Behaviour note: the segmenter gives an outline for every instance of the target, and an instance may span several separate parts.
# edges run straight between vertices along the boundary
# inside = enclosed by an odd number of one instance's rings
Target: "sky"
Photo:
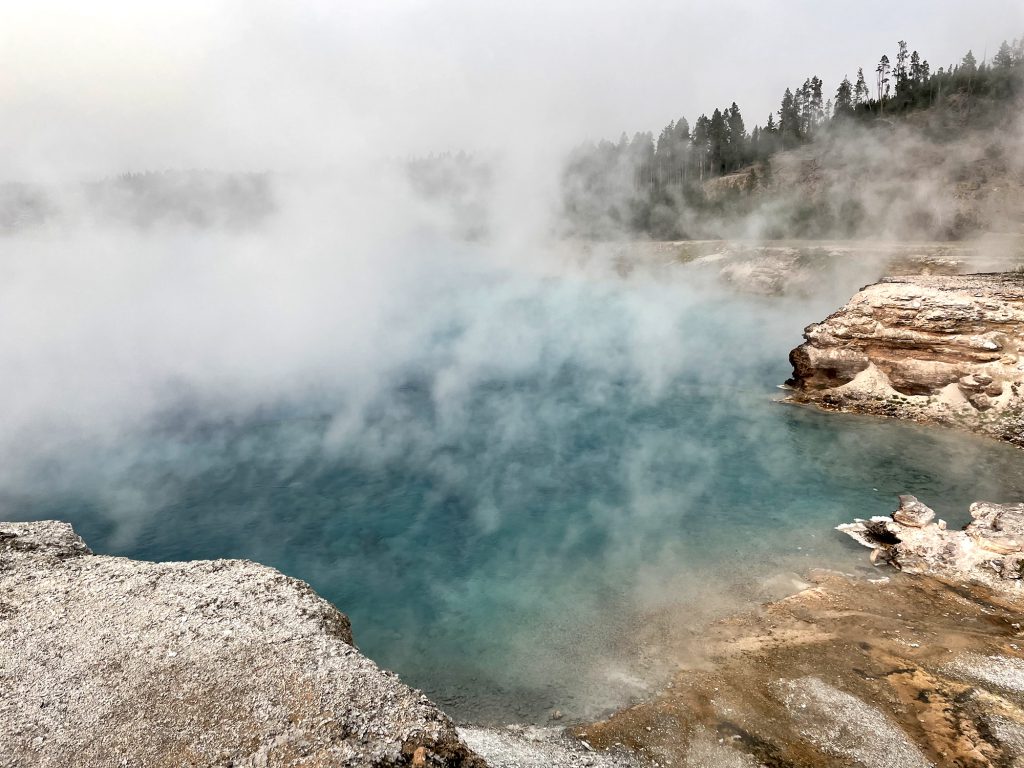
[[[33,3],[0,1],[0,179],[42,179],[168,168],[306,170],[430,152],[462,149],[544,160],[579,141],[659,128],[681,115],[690,119],[737,100],[750,128],[776,109],[783,90],[817,73],[831,94],[845,73],[854,79],[858,65],[870,73],[883,51],[893,57],[898,39],[905,39],[936,67],[958,60],[968,48],[991,57],[1001,40],[1024,35],[1024,4],[1016,0],[826,3],[803,0],[699,3],[657,0],[522,1],[502,3],[461,0],[299,0],[290,3],[249,0],[121,2],[114,0],[37,0]]]

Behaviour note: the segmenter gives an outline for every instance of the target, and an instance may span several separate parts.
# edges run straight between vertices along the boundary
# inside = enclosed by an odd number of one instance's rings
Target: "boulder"
[[[900,495],[899,500],[899,506],[892,516],[895,521],[903,525],[920,528],[931,522],[935,517],[935,512],[911,495]]]

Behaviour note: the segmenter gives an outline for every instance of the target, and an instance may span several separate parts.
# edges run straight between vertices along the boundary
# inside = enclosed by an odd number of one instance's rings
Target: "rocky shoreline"
[[[997,273],[954,276],[894,276],[863,288],[846,305],[823,321],[805,328],[805,342],[790,353],[793,376],[787,383],[793,390],[788,400],[833,410],[873,414],[957,427],[997,438],[1024,448],[1024,273]]]
[[[872,562],[887,562],[908,573],[923,574],[946,579],[981,583],[995,590],[1003,590],[1019,598],[1024,597],[1024,504],[1004,505],[987,502],[976,502],[969,507],[972,520],[962,531],[951,531],[943,520],[936,520],[936,513],[912,495],[899,496],[899,508],[889,516],[878,516],[838,526],[837,530],[846,533],[860,543],[872,549]]]
[[[599,751],[557,726],[459,727],[433,703],[361,654],[355,645],[348,618],[301,581],[249,560],[225,560],[155,563],[94,554],[66,522],[0,523],[0,768],[88,766],[266,768],[407,768],[641,768],[641,759],[621,746]]]
[[[811,574],[816,585],[789,598],[716,624],[709,630],[701,651],[658,696],[576,731],[596,747],[624,743],[654,765],[756,767],[845,768],[852,765],[880,768],[930,766],[1012,766],[1024,761],[1024,658],[1020,603],[987,588],[892,572],[866,580],[828,571]]]
[[[842,527],[879,553],[874,559],[903,570],[873,571],[869,579],[821,570],[810,575],[813,585],[789,597],[715,623],[689,653],[668,687],[654,698],[616,713],[604,721],[572,729],[517,726],[502,728],[457,727],[436,706],[358,653],[347,618],[303,583],[253,562],[229,560],[155,564],[93,554],[65,522],[0,523],[0,676],[9,695],[0,695],[1,766],[415,766],[491,768],[693,766],[1003,766],[1024,762],[1024,638],[1020,568],[1024,553],[1024,506],[974,505],[975,522],[964,531],[951,531],[914,497],[903,497],[896,513]]]
[[[953,532],[933,520],[934,512],[908,495],[893,515],[839,527],[882,554],[877,560],[903,570],[876,571],[870,579],[822,570],[812,574],[813,587],[744,615],[718,622],[709,631],[701,650],[659,696],[576,731],[597,747],[623,743],[655,765],[718,766],[834,767],[1015,766],[1024,764],[1024,595],[1019,572],[1002,566],[1021,557],[1024,507],[978,503],[972,509],[976,519],[966,531]]]

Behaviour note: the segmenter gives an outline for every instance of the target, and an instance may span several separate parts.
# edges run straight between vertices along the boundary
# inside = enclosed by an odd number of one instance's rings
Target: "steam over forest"
[[[1024,38],[1010,43],[1004,41],[991,61],[979,62],[971,50],[957,63],[935,68],[905,41],[899,41],[895,56],[882,55],[873,70],[858,69],[855,78],[845,77],[834,91],[828,90],[820,77],[812,76],[783,93],[778,111],[750,130],[737,102],[698,117],[692,124],[682,116],[657,132],[640,132],[575,148],[562,174],[565,218],[570,233],[586,237],[614,236],[617,232],[665,240],[722,234],[706,229],[709,221],[719,228],[751,212],[760,194],[779,190],[773,182],[773,167],[780,152],[816,145],[864,141],[866,131],[883,133],[868,144],[903,143],[907,131],[940,146],[974,134],[1011,129],[1024,93]],[[808,200],[791,217],[773,217],[773,230],[756,234],[781,237],[833,235],[863,236],[859,226],[867,217],[857,196],[849,196],[833,209]],[[941,232],[925,225],[911,235],[954,237],[969,234],[974,221],[947,222]],[[831,168],[834,172],[857,175],[855,163]],[[815,157],[813,151],[806,158],[828,170],[829,158]],[[992,156],[1003,152],[998,143],[988,149]]]
[[[576,146],[557,168],[560,194],[552,210],[552,234],[584,239],[850,238],[959,239],[1020,226],[1014,213],[1024,209],[1024,168],[1018,168],[1024,145],[1021,117],[1024,98],[1024,40],[1002,43],[991,60],[979,61],[971,50],[958,62],[936,67],[902,40],[892,57],[883,54],[875,65],[844,78],[834,89],[816,75],[783,92],[778,109],[750,128],[736,101],[693,120],[681,117],[660,129]],[[179,223],[195,227],[249,228],[271,216],[275,209],[275,174],[192,171],[146,171],[86,182],[71,190],[17,182],[0,183],[0,234],[74,216],[124,223],[139,228]],[[452,234],[465,239],[486,239],[500,162],[459,151],[395,161],[415,196],[437,206]]]

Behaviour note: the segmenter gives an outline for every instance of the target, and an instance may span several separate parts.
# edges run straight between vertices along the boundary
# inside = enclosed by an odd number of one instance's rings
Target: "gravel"
[[[508,726],[504,728],[460,728],[459,732],[469,746],[486,759],[487,763],[494,768],[639,768],[643,765],[636,756],[625,752],[595,752],[584,742],[570,737],[560,728],[524,726]]]

